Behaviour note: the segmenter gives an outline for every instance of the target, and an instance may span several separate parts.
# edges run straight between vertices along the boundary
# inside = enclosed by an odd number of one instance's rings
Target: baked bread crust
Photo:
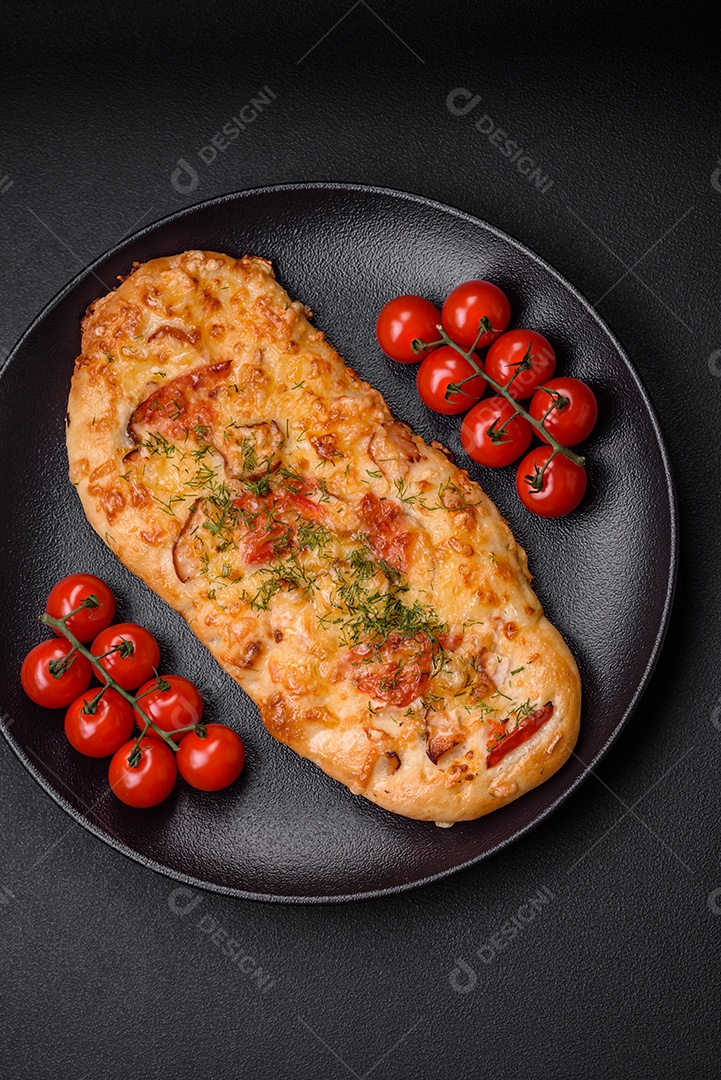
[[[497,508],[437,444],[430,446],[393,417],[381,395],[352,372],[275,279],[269,261],[190,251],[137,266],[115,291],[93,303],[86,316],[68,404],[67,439],[70,474],[90,523],[121,560],[185,618],[228,674],[252,697],[269,732],[351,789],[395,814],[443,823],[472,819],[499,808],[547,779],[568,759],[578,735],[581,691],[577,665],[559,633],[547,620],[530,583],[526,557]],[[520,723],[528,738],[510,737]]]

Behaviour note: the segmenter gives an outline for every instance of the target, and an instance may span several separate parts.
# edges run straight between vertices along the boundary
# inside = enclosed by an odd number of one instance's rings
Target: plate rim
[[[531,258],[574,296],[610,341],[623,361],[634,382],[649,416],[663,467],[669,514],[669,572],[661,617],[647,663],[636,688],[622,716],[607,739],[588,763],[581,762],[582,770],[554,801],[529,822],[485,851],[461,863],[407,882],[359,893],[306,896],[257,892],[205,881],[163,865],[133,849],[90,820],[87,811],[78,810],[42,774],[12,735],[4,712],[0,712],[0,729],[11,750],[47,795],[87,831],[124,856],[164,877],[208,892],[257,902],[317,905],[351,903],[401,894],[439,881],[477,865],[528,834],[546,820],[589,778],[625,728],[644,694],[657,664],[667,634],[674,602],[679,562],[679,520],[677,494],[669,454],[655,410],[641,378],[620,341],[591,303],[572,283],[534,250],[505,231],[472,213],[424,195],[382,186],[336,181],[298,181],[235,190],[177,209],[125,236],[81,269],[50,299],[22,333],[0,367],[0,380],[4,377],[15,356],[32,333],[81,281],[95,274],[95,269],[126,247],[163,226],[210,207],[238,201],[249,196],[314,190],[351,192],[389,197],[420,204],[464,220],[483,229]]]

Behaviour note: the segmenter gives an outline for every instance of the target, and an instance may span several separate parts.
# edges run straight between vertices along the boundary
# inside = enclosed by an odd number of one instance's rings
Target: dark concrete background
[[[78,827],[40,791],[3,743],[0,747],[0,984],[3,994],[0,1074],[13,1078],[268,1077],[702,1077],[718,1075],[721,902],[719,847],[721,709],[716,608],[721,580],[719,553],[721,136],[711,5],[524,3],[331,3],[236,6],[215,4],[8,6],[1,17],[2,139],[0,146],[0,355],[5,355],[32,317],[77,270],[138,225],[225,191],[285,181],[326,180],[364,182],[420,192],[482,216],[538,251],[591,299],[626,346],[649,391],[667,439],[678,486],[683,550],[676,607],[659,668],[635,717],[594,777],[537,831],[474,870],[401,897],[340,907],[279,907],[174,892],[174,884],[124,859]],[[211,160],[198,152],[266,85],[276,98]],[[512,139],[540,168],[545,192],[500,154],[504,139]],[[514,939],[501,930],[540,889],[549,900]],[[481,96],[472,113],[455,115],[445,102],[456,87]],[[250,962],[227,956],[229,938],[269,976],[263,987]],[[181,158],[197,173],[175,176]]]

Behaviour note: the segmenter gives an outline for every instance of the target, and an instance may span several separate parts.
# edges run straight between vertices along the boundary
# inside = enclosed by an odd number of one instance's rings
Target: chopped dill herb
[[[417,601],[411,604],[404,603],[403,599],[409,588],[400,573],[383,560],[374,560],[369,549],[363,546],[350,553],[347,573],[337,563],[332,569],[336,584],[334,609],[319,619],[325,625],[339,626],[341,644],[353,646],[362,641],[381,645],[394,633],[408,638],[424,633],[434,646],[438,646],[438,636],[447,629],[434,612]]]
[[[159,503],[164,513],[175,518],[174,506],[185,501],[184,495],[174,495],[169,497],[166,502],[157,496],[153,496],[154,500]]]
[[[245,485],[252,494],[262,497],[270,493],[271,489],[269,473],[266,473],[256,480],[246,480]]]
[[[315,581],[298,561],[296,557],[292,555],[268,567],[261,568],[252,575],[256,578],[261,579],[261,584],[253,596],[244,591],[244,598],[253,610],[267,610],[273,597],[279,592],[285,591],[300,590],[306,595],[310,595],[315,587]]]
[[[395,481],[395,486],[398,499],[402,502],[408,504],[412,504],[419,498],[418,494],[413,495],[409,495],[410,488],[410,484],[405,481],[402,477],[397,477]]]
[[[152,454],[164,456],[169,458],[178,452],[178,447],[159,432],[153,431],[148,434],[141,444],[146,449]]]
[[[528,699],[511,711],[511,715],[516,717],[516,723],[520,723],[520,721],[536,711],[536,706],[531,704],[530,700]]]

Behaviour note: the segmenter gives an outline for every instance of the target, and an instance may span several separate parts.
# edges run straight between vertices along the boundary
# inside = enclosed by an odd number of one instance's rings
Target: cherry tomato
[[[527,420],[515,414],[513,406],[501,396],[493,396],[482,401],[471,409],[464,418],[461,427],[461,442],[468,455],[475,461],[488,466],[497,467],[507,465],[515,461],[527,450],[532,438],[532,429]]]
[[[377,340],[384,353],[390,358],[402,363],[416,363],[422,359],[423,353],[415,353],[410,345],[415,339],[428,343],[438,340],[439,334],[437,328],[441,320],[440,311],[429,301],[419,296],[403,295],[388,302],[381,310],[377,318],[376,329]]]
[[[137,624],[129,623],[122,623],[111,626],[99,634],[91,646],[91,653],[100,659],[101,667],[125,690],[133,690],[149,679],[157,668],[160,658],[159,648],[156,640],[150,632]]]
[[[202,716],[203,706],[201,695],[195,686],[185,678],[173,675],[167,675],[149,680],[137,691],[136,696],[143,711],[154,723],[164,731],[172,735],[176,729],[199,723]],[[145,722],[136,708],[135,719],[142,732],[145,726]],[[161,738],[151,729],[146,733],[148,737]],[[178,742],[183,735],[174,736]]]
[[[90,662],[80,654],[75,654],[66,666],[62,664],[72,651],[72,645],[65,639],[51,639],[40,643],[31,650],[24,659],[21,669],[21,683],[25,692],[36,704],[49,708],[62,708],[67,706],[90,685],[92,675],[92,668]]]
[[[506,295],[494,284],[481,280],[472,280],[457,286],[448,296],[443,305],[442,312],[442,325],[451,338],[458,344],[469,349],[474,343],[481,328],[481,318],[488,319],[493,330],[485,333],[478,342],[478,347],[482,348],[487,346],[506,330],[510,320],[510,306]]]
[[[537,390],[531,402],[529,411],[534,418],[543,422],[546,429],[558,442],[567,447],[575,446],[589,436],[595,425],[598,414],[598,407],[596,397],[590,387],[578,379],[567,377],[562,377],[544,382],[544,386]]]
[[[482,374],[465,383],[460,391],[452,393],[450,397],[446,398],[446,389],[450,383],[458,383],[474,375],[474,370],[470,363],[450,346],[445,346],[433,351],[425,357],[417,371],[417,388],[421,398],[427,406],[437,412],[448,415],[464,412],[482,397],[486,384]]]
[[[491,377],[502,386],[507,386],[511,395],[517,400],[522,400],[530,396],[541,384],[553,376],[556,365],[555,351],[543,335],[531,330],[513,330],[500,337],[491,347],[486,357],[486,370]],[[530,363],[531,367],[523,368]]]
[[[100,691],[93,689],[88,690],[71,704],[65,716],[64,729],[69,742],[77,751],[89,757],[100,758],[109,756],[131,737],[134,725],[133,710],[129,703],[111,687],[106,690],[96,704],[92,712],[86,712],[86,706],[90,707]]]
[[[223,789],[235,781],[242,771],[245,758],[244,746],[242,740],[232,729],[220,724],[208,724],[205,729],[207,733],[204,738],[194,732],[188,733],[181,741],[177,755],[177,764],[182,778],[194,788],[204,791],[215,791]]]
[[[554,452],[550,446],[538,446],[525,456],[518,467],[516,478],[516,486],[520,499],[529,510],[542,517],[553,518],[564,516],[574,510],[581,502],[586,491],[587,479],[585,468],[577,465],[561,454],[556,454],[550,462],[543,475],[542,486],[539,491],[534,490],[532,480],[549,460]]]
[[[92,594],[97,599],[98,605],[78,612],[67,621],[66,626],[80,642],[89,642],[111,624],[115,613],[115,598],[109,587],[100,579],[90,574],[76,573],[61,579],[52,589],[46,602],[46,613],[57,619],[62,618],[78,607]],[[53,630],[58,636],[62,636],[59,630]]]
[[[142,739],[139,745],[139,762],[132,766],[129,761],[136,741],[131,739],[122,745],[116,752],[110,762],[108,776],[111,790],[124,804],[137,808],[147,808],[157,805],[165,799],[172,792],[177,776],[177,768],[174,752],[160,739]]]

